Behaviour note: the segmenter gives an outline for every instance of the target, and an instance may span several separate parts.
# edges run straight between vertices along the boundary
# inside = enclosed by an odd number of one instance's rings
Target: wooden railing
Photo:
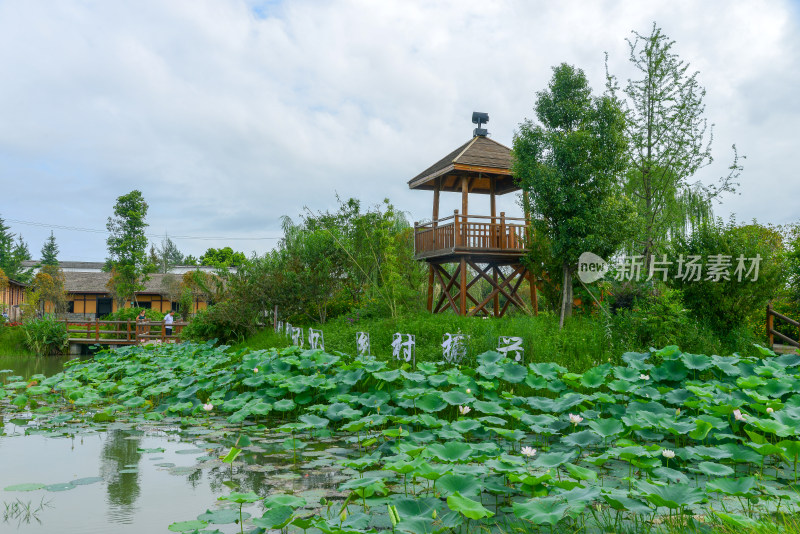
[[[415,223],[415,255],[445,250],[460,249],[473,249],[477,251],[523,251],[525,247],[525,239],[527,224],[524,218],[507,218],[503,212],[497,217],[474,215],[460,215],[456,209],[453,215],[423,224]]]
[[[73,343],[90,343],[120,345],[130,345],[144,343],[148,341],[174,342],[180,340],[180,331],[189,323],[185,322],[172,322],[172,335],[166,335],[165,323],[161,321],[72,321],[64,320],[68,331],[68,342]]]
[[[798,348],[800,348],[800,322],[792,319],[772,309],[772,305],[771,303],[767,305],[766,322],[766,331],[768,338],[769,347],[772,348],[774,345],[774,338],[777,337],[788,345]],[[798,341],[774,329],[775,323],[775,319],[782,321],[798,329]]]

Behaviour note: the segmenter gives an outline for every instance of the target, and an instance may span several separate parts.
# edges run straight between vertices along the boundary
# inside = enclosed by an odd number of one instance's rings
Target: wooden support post
[[[500,233],[499,248],[503,249],[510,248],[507,241],[506,236],[505,212],[500,212]]]
[[[95,340],[98,341],[99,341],[99,320],[96,320],[95,323]]]
[[[772,349],[774,342],[774,338],[772,333],[774,324],[774,319],[772,313],[772,307],[771,302],[767,304],[766,321],[766,331],[768,339],[768,348]]]
[[[131,322],[129,321],[127,321],[127,330],[126,341],[128,341],[128,343],[131,339]]]
[[[467,312],[467,300],[466,296],[467,292],[467,266],[465,257],[462,256],[460,263],[460,277],[460,315],[466,316]]]
[[[277,331],[278,315],[278,307],[276,304],[274,307],[273,326],[274,331]]]
[[[497,238],[496,215],[496,177],[490,177],[490,247],[497,248]]]
[[[427,300],[427,308],[429,312],[433,312],[433,304],[434,282],[434,268],[433,264],[429,264],[429,270]]]
[[[467,176],[462,176],[461,182],[462,194],[462,214],[466,216],[469,212],[468,211],[468,200],[469,184],[469,180]]]
[[[459,210],[454,210],[454,246],[457,247],[461,245],[461,236],[459,216]]]
[[[493,313],[494,317],[499,317],[499,291],[494,295],[493,302]],[[498,267],[493,265],[493,275],[494,287],[497,287],[498,279]]]
[[[538,300],[537,287],[535,282],[535,278],[534,274],[529,271],[528,274],[528,278],[530,293],[531,302],[533,310],[533,313],[536,317],[538,314]]]
[[[161,341],[164,342],[166,341],[166,323],[162,321],[161,330]]]

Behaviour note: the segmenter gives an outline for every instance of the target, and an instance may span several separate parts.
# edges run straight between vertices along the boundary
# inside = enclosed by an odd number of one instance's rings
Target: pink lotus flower
[[[213,405],[209,403],[210,404],[203,404],[203,406],[202,406],[205,411],[210,412],[212,409],[213,411]]]
[[[570,422],[576,425],[583,421],[583,417],[575,414],[570,413],[568,414],[569,416]]]
[[[739,409],[735,409],[734,411],[733,409],[733,413],[735,420],[740,421],[746,421],[745,417]]]
[[[526,456],[528,457],[532,457],[536,455],[537,451],[536,449],[528,446],[526,446],[521,448],[521,453]]]

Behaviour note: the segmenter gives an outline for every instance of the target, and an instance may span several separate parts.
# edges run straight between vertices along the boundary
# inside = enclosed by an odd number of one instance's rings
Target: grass
[[[315,324],[309,326],[323,331],[326,350],[352,354],[356,352],[356,332],[369,332],[372,353],[381,359],[391,359],[391,345],[394,333],[414,334],[416,338],[416,361],[440,361],[442,357],[442,340],[445,333],[463,333],[470,336],[469,355],[464,363],[472,364],[475,355],[497,348],[499,335],[523,337],[524,358],[526,362],[553,362],[579,373],[607,361],[618,365],[621,354],[628,351],[644,352],[653,345],[635,341],[625,325],[607,327],[605,318],[588,315],[577,315],[568,320],[563,330],[559,330],[557,316],[545,312],[533,317],[517,315],[494,319],[484,319],[443,314],[434,315],[424,312],[396,318],[360,318],[356,316],[340,316],[323,325]],[[678,344],[689,352],[708,354],[739,353],[744,355],[754,353],[751,345],[756,339],[740,337],[722,340],[710,330],[696,326],[694,335]],[[267,328],[233,347],[239,349],[247,348],[253,350],[287,346],[292,343],[288,337]],[[308,325],[294,325],[304,327],[305,346],[308,347]]]
[[[25,339],[25,333],[21,327],[16,326],[14,327],[0,327],[0,355],[7,356],[36,356],[36,354],[26,348],[24,343]]]
[[[580,372],[618,356],[610,340],[606,338],[601,322],[593,317],[575,317],[560,331],[557,317],[547,314],[531,317],[518,315],[497,319],[482,319],[471,317],[461,317],[450,314],[436,315],[424,313],[395,318],[356,319],[345,317],[339,317],[323,325],[312,325],[312,328],[323,330],[326,352],[356,353],[356,332],[369,332],[372,353],[381,359],[390,359],[392,338],[396,332],[414,334],[416,338],[416,361],[440,361],[442,357],[442,342],[444,333],[461,333],[469,335],[469,351],[466,364],[474,363],[475,355],[497,348],[499,335],[523,337],[524,358],[526,362],[554,362]],[[283,347],[291,344],[290,339],[267,328],[241,343],[233,349],[248,348],[253,350],[275,347]],[[308,327],[303,333],[308,347]]]

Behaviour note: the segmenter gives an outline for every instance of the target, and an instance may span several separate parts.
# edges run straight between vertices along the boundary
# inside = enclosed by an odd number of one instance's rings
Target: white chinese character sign
[[[366,356],[370,355],[371,351],[370,342],[370,337],[368,332],[357,332],[357,355],[362,356]]]
[[[282,333],[284,332],[283,327],[283,321],[278,321],[276,324],[276,326],[275,331],[278,333]]]
[[[293,328],[292,335],[292,344],[302,348],[304,345],[303,328],[297,327]]]
[[[500,336],[497,351],[507,357],[513,357],[514,362],[523,363],[524,350],[522,346],[523,341],[523,337]]]
[[[285,324],[285,328],[284,335],[289,336],[293,335],[293,327],[291,324],[291,323],[286,322]]]
[[[392,344],[392,354],[394,358],[410,362],[415,366],[415,336],[411,334],[407,334],[395,333]]]
[[[322,331],[309,328],[308,334],[308,338],[310,349],[313,350],[319,349],[324,350],[324,337]]]
[[[444,360],[450,363],[459,364],[467,356],[467,336],[463,334],[456,334],[446,333],[443,337],[442,347]]]

